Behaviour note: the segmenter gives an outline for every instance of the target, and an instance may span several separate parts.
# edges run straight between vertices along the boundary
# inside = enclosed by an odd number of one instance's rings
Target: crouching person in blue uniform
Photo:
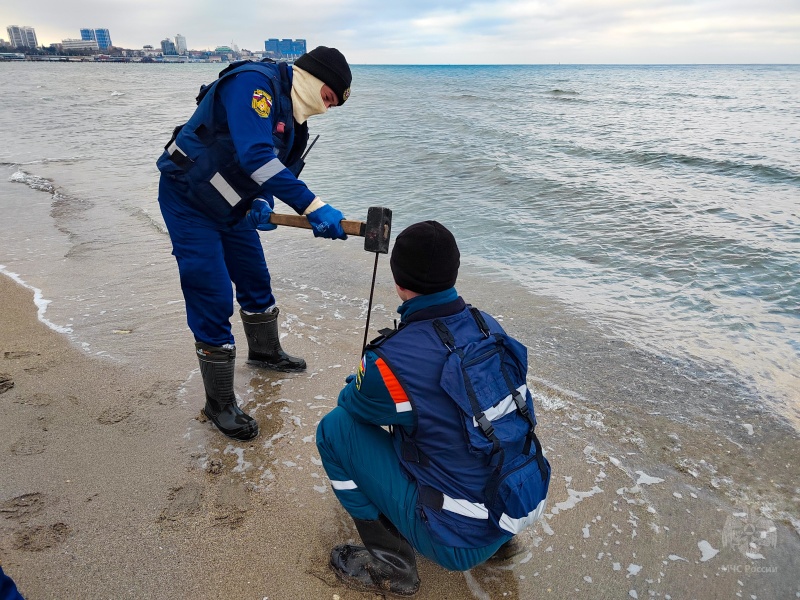
[[[397,237],[390,260],[397,293],[401,299],[399,327],[385,331],[367,347],[358,370],[339,394],[338,406],[321,420],[316,435],[318,449],[335,495],[353,519],[364,546],[344,544],[332,549],[329,563],[338,577],[353,588],[411,596],[419,589],[415,551],[449,570],[467,570],[490,558],[517,533],[537,520],[543,514],[551,470],[536,435],[532,399],[526,385],[527,355],[525,347],[507,335],[493,318],[465,303],[454,288],[461,257],[453,235],[437,221],[427,221],[410,226]]]
[[[246,61],[234,63],[220,73],[219,79],[201,88],[194,114],[184,125],[176,128],[157,164],[160,171],[159,202],[177,260],[189,327],[193,334],[206,394],[205,414],[223,434],[238,440],[253,439],[258,433],[258,423],[237,406],[233,385],[236,349],[230,321],[233,311],[233,283],[248,344],[248,364],[283,371],[304,371],[305,360],[286,354],[279,343],[278,312],[258,231],[276,229],[270,221],[275,196],[308,219],[317,238],[346,239],[340,223],[344,215],[313,193],[299,177],[309,136],[307,119],[344,103],[349,98],[352,75],[347,61],[337,49],[320,46],[297,59],[292,67],[284,63]]]

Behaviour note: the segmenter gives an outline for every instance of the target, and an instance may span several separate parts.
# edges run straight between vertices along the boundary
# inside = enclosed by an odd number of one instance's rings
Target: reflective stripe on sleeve
[[[504,513],[499,521],[500,527],[513,535],[518,533],[541,518],[546,506],[546,498],[541,500],[537,507],[526,516],[519,518],[513,518]]]
[[[211,178],[210,183],[225,199],[232,207],[239,203],[242,199],[238,194],[223,177],[220,173],[217,173]]]
[[[510,393],[496,405],[484,411],[484,414],[489,421],[492,421],[511,413],[517,409],[516,405]],[[517,388],[524,399],[527,395],[527,388],[526,384],[523,384]],[[479,426],[475,418],[473,418],[473,423],[475,427],[479,427]]]
[[[353,480],[343,481],[339,481],[331,480],[330,482],[333,489],[338,490],[350,490],[357,489],[357,486]]]
[[[187,156],[185,152],[181,149],[178,146],[174,140],[167,148],[167,151],[170,155],[177,151],[179,153],[185,157]]]
[[[260,167],[260,168],[251,174],[251,177],[259,186],[286,168],[281,161],[276,158],[274,158]]]
[[[399,381],[389,367],[382,358],[378,358],[376,365],[380,372],[387,389],[394,403],[397,412],[407,412],[412,410],[411,404]]]
[[[464,499],[455,499],[443,494],[443,500],[442,509],[468,517],[476,519],[488,519],[488,510],[484,504],[470,502]]]

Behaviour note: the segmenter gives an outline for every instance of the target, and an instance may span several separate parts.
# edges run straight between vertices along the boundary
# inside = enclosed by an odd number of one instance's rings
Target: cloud
[[[116,45],[137,48],[145,44],[158,45],[161,39],[182,33],[191,48],[203,49],[233,43],[244,49],[261,50],[265,38],[306,38],[310,47],[322,44],[339,47],[353,63],[553,63],[800,62],[800,4],[795,0],[732,1],[700,0],[492,0],[466,3],[460,0],[411,0],[388,3],[375,0],[295,0],[283,3],[220,2],[216,0],[143,0],[133,3],[116,0],[77,0],[65,6],[60,0],[4,0],[0,15],[7,24],[35,26],[41,44],[78,36],[80,27],[107,27]]]

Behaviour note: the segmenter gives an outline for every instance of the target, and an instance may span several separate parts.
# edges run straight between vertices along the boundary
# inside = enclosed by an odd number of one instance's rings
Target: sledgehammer
[[[341,226],[346,234],[364,237],[364,251],[375,252],[375,260],[367,314],[362,353],[366,347],[379,255],[388,253],[391,229],[392,212],[390,208],[380,207],[369,207],[366,222],[351,220],[341,220]],[[271,224],[311,229],[311,225],[306,217],[301,215],[282,214],[273,212],[270,217]]]

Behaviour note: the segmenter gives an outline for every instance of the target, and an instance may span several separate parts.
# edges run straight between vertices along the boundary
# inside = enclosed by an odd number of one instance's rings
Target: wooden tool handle
[[[306,216],[301,215],[285,214],[273,212],[270,216],[270,223],[281,226],[286,226],[311,229],[312,227]],[[366,223],[361,221],[349,220],[341,220],[341,226],[346,234],[365,237]]]

